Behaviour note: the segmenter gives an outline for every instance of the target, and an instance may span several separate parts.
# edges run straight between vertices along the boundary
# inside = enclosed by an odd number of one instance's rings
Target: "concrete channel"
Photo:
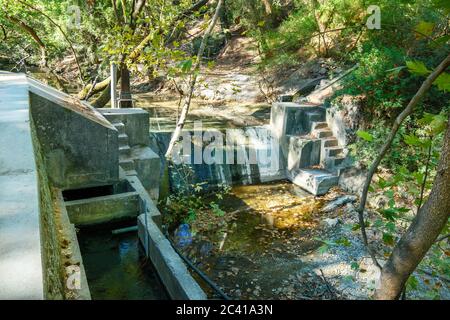
[[[150,259],[171,299],[207,299],[206,295],[191,275],[183,262],[160,230],[160,213],[154,203],[158,195],[160,161],[158,156],[149,148],[148,112],[138,109],[104,110],[100,112],[89,105],[60,92],[23,74],[0,73],[0,187],[0,193],[0,295],[0,299],[92,299],[77,236],[77,228],[100,226],[110,222],[134,219],[138,225],[138,235],[146,254]],[[70,280],[74,275],[73,270],[79,273],[72,286]]]

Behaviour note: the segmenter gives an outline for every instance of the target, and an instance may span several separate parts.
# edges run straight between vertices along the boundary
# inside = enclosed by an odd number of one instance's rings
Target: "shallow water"
[[[150,300],[169,299],[164,287],[161,282],[152,264],[143,254],[142,248],[140,246],[136,232],[131,232],[120,235],[112,235],[110,230],[104,229],[97,230],[81,231],[78,237],[91,295],[93,300],[114,299],[125,299],[130,300],[139,299]]]
[[[279,288],[282,282],[295,275],[305,267],[300,257],[304,254],[318,247],[321,243],[313,239],[317,234],[323,200],[313,196],[287,181],[233,187],[230,194],[221,201],[221,208],[226,212],[222,219],[207,214],[203,217],[200,213],[192,224],[194,233],[191,245],[180,247],[180,250],[208,275],[233,298],[252,299],[272,299],[278,297],[273,290]],[[213,294],[201,281],[200,283],[206,292]]]

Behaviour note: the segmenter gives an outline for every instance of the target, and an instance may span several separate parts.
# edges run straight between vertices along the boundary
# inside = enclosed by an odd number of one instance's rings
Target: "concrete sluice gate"
[[[185,265],[161,231],[160,226],[160,213],[155,205],[159,194],[160,164],[159,156],[149,148],[149,114],[141,109],[110,109],[96,110],[86,103],[73,98],[22,74],[0,73],[0,191],[0,299],[92,299],[80,249],[77,229],[100,227],[110,223],[134,220],[134,225],[138,224],[138,237],[145,255],[149,257],[169,297],[173,299],[206,299],[206,295],[190,274]]]

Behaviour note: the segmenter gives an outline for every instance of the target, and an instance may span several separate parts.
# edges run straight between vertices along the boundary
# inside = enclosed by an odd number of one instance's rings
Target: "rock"
[[[322,224],[329,228],[333,228],[339,223],[339,219],[337,218],[327,218],[322,221]]]
[[[339,180],[339,185],[342,189],[346,191],[354,194],[361,195],[366,178],[367,172],[366,170],[361,168],[355,167],[346,168],[341,170],[341,174]]]
[[[326,116],[327,122],[334,135],[337,139],[340,145],[346,145],[350,144],[356,140],[356,133],[360,126],[363,118],[362,112],[365,101],[365,97],[360,95],[360,96],[343,95],[334,100],[332,104],[327,110]]]
[[[371,196],[370,194],[368,198],[368,203],[371,208],[376,209],[384,208],[388,203],[389,202],[389,198],[386,196],[382,194],[378,194]]]
[[[352,203],[356,201],[357,199],[357,197],[353,195],[345,195],[347,196],[342,196],[335,199],[327,204],[322,210],[322,212],[330,212],[335,210],[341,206],[347,203]]]

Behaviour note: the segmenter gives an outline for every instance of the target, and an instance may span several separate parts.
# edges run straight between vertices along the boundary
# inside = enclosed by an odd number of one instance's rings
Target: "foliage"
[[[91,81],[97,74],[102,78],[107,76],[110,63],[114,61],[118,62],[135,50],[142,41],[148,37],[151,39],[142,49],[136,59],[125,61],[130,69],[148,76],[152,78],[164,74],[172,75],[182,72],[178,67],[179,63],[190,58],[190,52],[184,48],[189,47],[190,41],[183,37],[183,32],[189,19],[202,19],[195,11],[190,18],[180,14],[191,7],[195,1],[189,0],[178,1],[176,6],[170,5],[168,0],[147,1],[141,15],[134,20],[134,26],[130,22],[132,2],[101,0],[87,2],[68,0],[59,1],[41,0],[26,1],[49,16],[65,31],[78,54],[84,72]],[[0,24],[7,33],[7,37],[0,44],[0,52],[11,60],[18,61],[24,57],[24,50],[28,53],[25,57],[28,64],[37,64],[39,58],[39,51],[33,39],[14,25],[5,17],[12,16],[25,22],[34,29],[46,46],[50,64],[55,65],[67,60],[69,43],[65,40],[55,26],[38,12],[31,9],[20,2],[9,0],[0,0],[0,6],[5,9],[0,13]],[[203,19],[208,20],[210,15],[204,14]],[[113,7],[112,3],[116,3],[117,12]],[[80,10],[79,20],[77,18],[77,10]],[[202,7],[200,11],[206,12]],[[124,2],[125,8],[121,7]]]
[[[220,207],[218,203],[230,191],[230,187],[226,185],[220,185],[217,190],[211,193],[205,193],[203,187],[206,183],[197,183],[189,186],[190,193],[182,192],[171,194],[168,198],[167,202],[163,204],[164,220],[165,224],[172,228],[176,227],[181,223],[187,223],[195,226],[195,222],[199,214],[208,215],[211,217],[221,217],[225,215],[225,213]],[[193,231],[196,231],[194,226]]]

